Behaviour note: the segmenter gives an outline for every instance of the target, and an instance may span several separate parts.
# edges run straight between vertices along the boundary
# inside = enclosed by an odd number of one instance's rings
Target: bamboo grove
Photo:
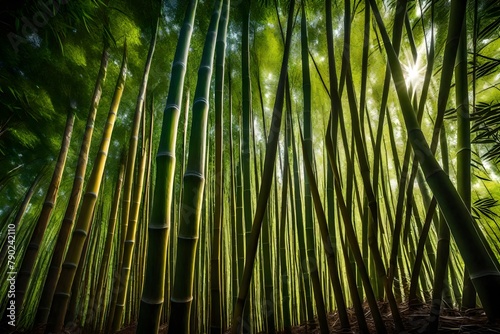
[[[484,0],[203,1],[146,1],[144,5],[128,1],[72,1],[28,2],[6,10],[14,21],[2,38],[0,141],[1,331],[60,333],[64,332],[115,333],[128,328],[138,333],[221,333],[292,332],[292,327],[307,324],[306,331],[398,332],[413,330],[402,310],[430,310],[417,330],[437,333],[443,310],[482,308],[491,325],[500,322],[500,182],[500,104],[499,83],[500,3]]]

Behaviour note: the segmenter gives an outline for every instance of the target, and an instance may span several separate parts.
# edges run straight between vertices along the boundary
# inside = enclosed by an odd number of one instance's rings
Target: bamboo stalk
[[[287,72],[287,68],[291,41],[291,35],[295,0],[292,0],[289,6],[289,14],[288,18],[286,39],[284,53],[281,68],[272,121],[268,139],[261,186],[257,204],[256,214],[253,222],[250,242],[247,246],[247,251],[244,271],[240,287],[237,302],[233,314],[232,329],[232,333],[237,333],[243,323],[243,312],[245,303],[248,295],[257,248],[262,222],[266,209],[272,182],[281,122]]]
[[[151,64],[155,49],[159,22],[158,17],[152,34],[146,59],[136,104],[132,129],[130,133],[125,176],[124,180],[122,206],[122,233],[119,245],[120,249],[118,264],[118,272],[114,283],[113,294],[113,302],[110,313],[113,314],[110,318],[112,332],[116,332],[120,328],[129,279],[131,263],[131,257],[133,253],[135,242],[135,237],[143,186],[145,166],[140,165],[134,190],[132,192],[132,185],[134,181],[135,163],[137,155],[138,142],[145,105],[145,98]],[[145,163],[145,158],[144,151],[140,160]]]
[[[230,5],[229,0],[225,0],[223,4],[221,17],[217,31],[216,52],[216,62],[215,79],[216,83],[215,94],[215,129],[216,133],[215,164],[215,211],[213,235],[212,241],[211,274],[211,310],[210,333],[222,333],[223,326],[222,319],[222,308],[221,289],[222,283],[220,274],[222,269],[220,265],[223,209],[223,168],[223,128],[222,130],[223,117],[224,78],[226,41]]]
[[[153,204],[148,225],[148,241],[145,278],[137,329],[137,333],[157,333],[159,329],[161,312],[163,306],[167,248],[169,239],[173,185],[175,170],[175,157],[176,137],[185,76],[187,59],[197,4],[198,0],[191,0],[186,10],[184,21],[180,33],[172,67],[170,84],[166,107],[164,113],[162,128],[156,161],[157,171],[154,186]]]
[[[466,17],[462,28],[458,48],[457,59],[455,67],[456,99],[457,113],[457,190],[470,212],[471,206],[471,143],[470,120],[468,92],[468,81],[467,77],[468,73],[467,64],[467,40]],[[466,268],[465,270],[463,291],[462,308],[474,308],[476,303],[476,293],[469,276]],[[476,2],[475,14],[477,17],[477,4]]]
[[[16,304],[19,305],[19,311],[22,311],[22,308],[26,308],[25,301],[26,296],[33,272],[42,241],[57,201],[57,197],[63,174],[67,156],[69,151],[75,118],[75,111],[71,109],[68,112],[64,133],[62,139],[61,146],[54,170],[44,201],[43,206],[28,244],[19,272],[19,276],[16,283],[17,294],[16,295]]]
[[[221,15],[222,1],[215,2],[206,38],[201,63],[199,68],[197,85],[193,105],[193,116],[189,146],[189,157],[182,184],[184,188],[179,229],[177,252],[177,260],[175,269],[174,286],[171,298],[171,310],[168,333],[188,333],[190,326],[190,315],[193,296],[193,288],[195,265],[195,259],[198,239],[204,189],[207,142],[207,122],[209,105],[208,105],[213,63],[219,20]]]

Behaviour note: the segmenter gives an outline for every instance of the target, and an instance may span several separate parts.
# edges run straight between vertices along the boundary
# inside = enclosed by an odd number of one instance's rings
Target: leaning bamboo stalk
[[[360,333],[369,333],[368,325],[366,321],[365,313],[362,304],[362,295],[359,290],[362,290],[362,283],[358,287],[355,278],[355,274],[354,269],[355,265],[355,261],[354,257],[351,252],[349,252],[345,242],[342,237],[340,241],[344,257],[344,261],[346,264],[346,268],[345,270],[354,310],[356,315],[358,329]]]
[[[410,289],[408,294],[409,308],[416,307],[419,301],[417,297],[417,293],[418,283],[419,277],[422,277],[421,272],[422,265],[424,261],[424,252],[425,246],[428,242],[428,236],[432,220],[437,203],[434,197],[427,210],[425,220],[420,236],[418,243],[417,250],[413,267],[411,273]]]
[[[443,300],[445,287],[447,283],[447,275],[449,263],[450,245],[450,231],[445,221],[442,211],[441,210],[438,231],[438,237],[436,261],[435,274],[433,283],[431,307],[429,319],[429,323],[427,329],[428,333],[437,333],[438,328],[441,306]],[[448,168],[449,164],[448,159],[448,148],[445,129],[443,126],[440,132],[440,140],[442,161],[444,172],[448,174]]]
[[[94,126],[95,118],[102,93],[102,89],[106,76],[107,68],[109,60],[109,47],[105,41],[98,74],[91,103],[90,110],[87,119],[86,129],[84,135],[81,146],[76,170],[70,197],[60,231],[59,231],[54,252],[49,268],[46,281],[35,319],[35,323],[46,323],[48,319],[51,304],[64,258],[64,254],[77,213],[78,206],[80,202],[86,170],[88,162],[88,154],[90,149]]]
[[[242,323],[242,318],[245,302],[248,295],[259,237],[263,218],[265,214],[267,203],[271,189],[278,142],[281,125],[282,112],[284,99],[285,85],[290,48],[294,8],[295,1],[292,0],[289,6],[289,12],[285,47],[278,85],[271,127],[268,139],[262,179],[260,191],[258,198],[256,213],[252,227],[250,242],[247,246],[247,252],[245,262],[245,266],[237,300],[233,314],[232,329],[232,333],[237,333]]]
[[[191,0],[187,8],[182,28],[180,33],[172,67],[170,85],[163,120],[162,130],[156,161],[157,168],[151,215],[148,225],[148,243],[146,265],[146,270],[137,330],[140,333],[157,333],[160,325],[161,310],[163,306],[166,262],[166,257],[170,227],[172,195],[175,170],[175,152],[178,123],[182,98],[187,59],[197,4],[198,0]]]
[[[376,197],[379,189],[378,185],[379,183],[379,176],[380,166],[379,162],[381,159],[381,147],[383,132],[384,118],[386,111],[390,87],[390,68],[387,63],[384,78],[384,82],[382,92],[382,96],[379,113],[374,152],[373,173],[373,186]],[[401,46],[401,42],[403,29],[403,23],[407,14],[407,0],[401,0],[396,2],[396,13],[394,18],[394,22],[392,34],[392,41],[395,51],[399,56],[399,51]],[[365,9],[369,11],[369,5]]]
[[[371,215],[368,243],[372,254],[379,283],[383,284],[391,310],[397,330],[402,331],[404,327],[392,289],[390,282],[387,278],[385,272],[385,267],[379,249],[376,233],[378,227],[378,217],[379,213],[378,202],[374,191],[370,181],[369,166],[365,147],[360,128],[353,83],[351,67],[350,63],[347,64],[346,84],[349,106],[351,113],[351,118],[359,164],[364,188],[368,199],[368,205]],[[335,105],[339,107],[339,100]],[[346,55],[349,59],[349,54]],[[333,96],[336,95],[334,91]]]
[[[307,246],[305,250],[306,257],[301,257],[301,265],[307,270],[304,276],[304,282],[310,282],[316,307],[319,326],[322,332],[328,330],[326,309],[323,292],[320,282],[319,273],[323,271],[319,269],[318,263],[321,262],[316,258],[315,249],[315,237],[312,225],[308,230],[306,222],[305,231],[305,241]],[[295,172],[295,176],[298,177],[299,173],[298,160],[298,156],[293,128],[292,126],[291,136],[293,152],[293,159]],[[296,224],[297,230],[303,233],[304,225],[303,220],[299,219]],[[287,101],[290,106],[291,103],[289,93],[287,89]],[[315,326],[315,323],[308,318],[308,320],[311,326]],[[296,189],[299,189],[299,184],[297,181],[295,184]],[[297,190],[297,196],[300,196],[300,190]],[[312,299],[310,306],[312,313]],[[300,204],[302,204],[302,202],[299,197]]]
[[[71,140],[75,118],[75,110],[69,110],[67,117],[64,134],[62,138],[61,148],[56,163],[50,184],[46,194],[42,209],[29,242],[19,273],[16,284],[17,293],[16,296],[16,303],[21,308],[25,308],[24,302],[28,288],[39,252],[42,240],[48,225],[57,200],[57,196],[62,177]]]
[[[41,180],[47,173],[47,166],[44,166],[39,172],[31,184],[28,190],[27,190],[14,218],[13,217],[12,223],[18,231],[20,223],[21,222],[25,214],[33,196]],[[0,258],[0,263],[3,263],[7,256],[8,248],[8,243],[5,241],[9,240],[6,237],[1,249]],[[9,219],[8,215],[6,215],[6,219]]]
[[[132,257],[136,239],[136,234],[140,210],[142,199],[147,157],[145,148],[141,154],[139,167],[137,171],[136,180],[134,186],[134,192],[132,198],[131,207],[127,232],[125,240],[123,259],[121,270],[121,274],[119,282],[120,289],[118,293],[115,310],[114,311],[112,326],[111,328],[112,332],[116,332],[120,328],[125,307],[126,298],[129,286],[131,268],[132,266]],[[143,139],[147,144],[148,140],[143,137]]]
[[[198,74],[198,78],[193,105],[193,112],[188,161],[183,180],[183,195],[178,237],[177,256],[174,278],[174,287],[172,292],[171,301],[172,306],[169,324],[169,333],[188,333],[190,328],[190,322],[191,306],[193,298],[193,288],[196,252],[199,234],[205,179],[205,171],[207,144],[207,121],[208,117],[210,85],[211,80],[217,34],[222,5],[222,1],[215,2],[206,38]]]
[[[387,330],[382,319],[368,273],[358,241],[354,229],[351,216],[347,208],[340,182],[340,176],[337,164],[334,158],[333,144],[331,140],[331,128],[332,116],[329,122],[325,141],[329,162],[333,169],[335,186],[334,187],[337,201],[342,218],[344,220],[345,232],[351,251],[355,259],[363,284],[368,304],[370,308],[377,332],[386,334]]]
[[[107,122],[104,129],[101,142],[86,189],[81,209],[63,265],[56,289],[49,317],[48,327],[48,331],[57,333],[62,330],[64,323],[64,319],[68,306],[71,288],[84,246],[92,220],[93,213],[104,172],[107,155],[116,118],[118,109],[125,84],[127,63],[126,44],[124,50],[122,63],[109,113]]]
[[[301,141],[305,168],[311,187],[310,189],[320,231],[324,250],[326,254],[329,274],[333,287],[339,315],[341,327],[343,329],[349,329],[350,326],[348,317],[337,265],[335,250],[332,245],[328,229],[326,216],[322,205],[320,196],[310,161],[306,149],[306,143],[301,133]]]
[[[291,221],[297,232],[299,255],[301,259],[306,259],[307,255],[306,237],[304,230],[304,220],[301,189],[300,182],[300,175],[299,166],[296,149],[293,147],[293,186],[290,186],[290,197],[295,206],[293,212]],[[308,270],[307,260],[299,261],[299,270],[300,274],[299,279],[301,283],[298,284],[299,288],[299,295],[302,314],[298,315],[301,323],[304,318],[309,322],[314,323],[313,303],[311,293],[311,285],[310,274]],[[286,103],[287,113],[291,112],[291,98],[289,77],[286,78]],[[285,38],[280,18],[278,6],[278,2],[275,2],[275,10],[281,34],[282,41],[284,42]],[[320,322],[324,320],[321,306],[318,306],[318,313]],[[293,137],[290,141],[295,144]],[[291,131],[294,128],[290,126]]]
[[[500,277],[500,273],[488,250],[489,246],[483,243],[478,231],[474,225],[472,216],[448,177],[436,160],[419,126],[409,98],[400,63],[393,49],[377,6],[374,0],[369,0],[382,36],[397,93],[402,110],[408,135],[414,151],[419,158],[421,167],[426,177],[428,183],[450,228],[465,263],[469,268],[473,283],[483,304],[486,314],[491,321],[500,318]],[[455,7],[465,5],[460,1],[452,1],[452,10],[451,17],[455,18]]]

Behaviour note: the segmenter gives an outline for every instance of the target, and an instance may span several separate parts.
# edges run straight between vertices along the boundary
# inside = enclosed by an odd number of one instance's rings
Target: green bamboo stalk
[[[373,173],[373,187],[376,197],[378,193],[379,176],[380,166],[379,162],[381,159],[381,146],[383,133],[384,117],[386,113],[387,103],[389,94],[390,82],[391,77],[389,64],[387,64],[384,78],[384,82],[382,90],[382,96],[379,113],[375,146],[374,152]],[[396,54],[399,55],[403,30],[403,25],[404,21],[407,16],[407,0],[398,0],[396,4],[396,10],[394,18],[394,24],[392,34],[392,41]]]
[[[216,62],[215,79],[216,83],[215,92],[215,134],[216,138],[215,159],[215,212],[212,242],[211,271],[211,276],[210,333],[222,333],[223,326],[222,321],[222,314],[221,291],[222,283],[220,275],[221,271],[220,261],[221,251],[221,243],[223,204],[223,131],[222,127],[223,121],[224,78],[226,41],[230,5],[229,0],[225,0],[222,9],[222,13],[217,32],[216,51]]]
[[[304,281],[310,281],[312,288],[314,300],[316,303],[316,307],[319,325],[320,325],[320,331],[324,332],[328,328],[325,303],[319,276],[320,270],[319,271],[318,261],[315,254],[314,232],[311,226],[308,230],[306,221],[305,238],[306,246],[305,253],[308,258],[302,258],[301,264],[307,271],[307,276],[304,276]],[[291,136],[292,142],[294,165],[294,169],[298,170],[295,175],[299,175],[298,171],[299,167],[297,162],[298,150],[296,147],[296,142],[292,126]],[[316,324],[308,318],[309,325],[314,329]],[[291,105],[289,90],[287,90],[287,103]],[[303,223],[299,225],[297,221],[297,229],[303,229]],[[296,181],[296,186],[298,190],[299,183]],[[312,302],[310,306],[312,310]]]
[[[233,141],[233,134],[232,91],[232,79],[230,61],[227,64],[228,84],[227,82],[228,90],[228,112],[229,116],[228,120],[229,138],[229,151],[230,173],[230,200],[231,204],[230,209],[230,213],[232,248],[231,266],[232,270],[231,274],[232,276],[232,282],[231,289],[232,293],[231,298],[231,306],[236,302],[237,294],[237,288],[239,280],[238,249],[239,249],[237,227],[238,220],[237,215],[237,169],[234,154],[235,147]]]
[[[294,186],[290,188],[295,192],[295,202],[295,224],[299,246],[299,254],[302,261],[299,262],[299,268],[303,282],[299,287],[301,301],[304,305],[306,310],[306,319],[308,323],[313,323],[314,319],[313,306],[313,300],[311,294],[311,289],[317,289],[316,286],[311,287],[311,277],[308,268],[307,250],[308,250],[304,226],[304,221],[300,177],[299,166],[297,154],[297,150],[295,146],[295,139],[293,135],[293,127],[291,126],[292,137],[291,140],[293,147],[292,151],[294,176]],[[286,99],[286,107],[291,110],[291,101],[289,84],[287,78]],[[324,318],[324,310],[317,306],[317,311],[320,319]]]
[[[135,237],[143,186],[145,166],[140,166],[136,181],[137,183],[132,192],[132,185],[134,181],[135,163],[137,155],[138,142],[145,105],[145,98],[151,64],[155,49],[159,22],[159,19],[157,19],[151,38],[147,57],[145,63],[141,84],[136,102],[134,117],[130,134],[124,183],[123,189],[122,210],[122,230],[121,239],[119,244],[120,250],[118,264],[118,272],[115,278],[113,292],[113,301],[110,311],[111,332],[115,332],[120,328],[130,273],[131,261],[135,243]],[[145,152],[140,160],[145,162]]]
[[[86,189],[81,209],[63,265],[54,296],[48,322],[47,332],[58,333],[62,330],[64,323],[64,319],[68,306],[71,288],[76,272],[92,220],[92,217],[103,175],[113,129],[118,109],[125,84],[127,63],[126,44],[125,44],[122,63],[108,117],[101,142]]]
[[[358,287],[354,276],[355,276],[354,268],[355,266],[355,261],[354,257],[350,251],[348,255],[347,247],[343,238],[340,238],[340,241],[344,257],[344,261],[346,264],[345,270],[354,310],[356,315],[358,329],[360,333],[369,333],[369,329],[366,321],[365,314],[362,303],[361,295],[358,290],[362,290],[362,286]]]
[[[311,86],[308,51],[308,45],[307,22],[305,12],[304,4],[302,1],[301,6],[301,54],[302,76],[303,104],[303,116],[304,136],[305,146],[304,151],[310,161],[312,161],[312,135],[311,112],[312,97],[311,94]],[[305,167],[303,171],[304,187],[304,203],[305,211],[306,233],[308,241],[313,239],[313,224],[314,222],[312,200],[308,176]],[[339,298],[339,303],[343,304],[343,298]],[[342,317],[344,326],[346,318]],[[307,245],[311,248],[313,248],[313,244]],[[342,313],[341,315],[346,315],[346,313]],[[304,160],[304,167],[305,165],[305,158]]]
[[[364,20],[363,47],[362,52],[361,75],[361,80],[360,103],[360,122],[363,134],[365,123],[364,119],[366,104],[366,91],[368,75],[368,62],[370,43],[371,21],[371,15],[369,6],[365,6],[364,15]]]
[[[161,312],[163,306],[167,247],[169,239],[173,185],[175,170],[175,152],[178,123],[182,98],[187,59],[197,4],[198,0],[191,0],[187,8],[182,28],[180,33],[172,67],[170,85],[163,120],[162,130],[156,161],[157,168],[151,215],[148,225],[148,241],[145,278],[137,329],[137,333],[157,333],[159,329]]]
[[[304,138],[305,142],[304,153],[311,162],[312,160],[312,139],[311,106],[312,102],[310,72],[309,67],[307,25],[304,3],[301,3],[301,51],[303,102],[303,114]],[[307,264],[309,268],[309,274],[314,270],[310,269],[317,266],[314,251],[314,233],[313,226],[314,222],[311,192],[308,174],[304,168],[303,172],[304,186],[304,205],[307,245],[308,249]],[[336,300],[343,328],[348,328],[349,324],[345,310],[345,304],[338,277],[338,273],[335,273],[336,265],[335,254],[329,254],[329,268],[335,272],[330,272],[332,282],[334,286]],[[317,287],[313,287],[317,296],[321,293],[321,289]],[[318,309],[318,316],[320,321],[324,313]],[[323,332],[325,325],[320,322],[320,328]],[[304,165],[306,160],[304,156]]]
[[[183,181],[184,188],[178,238],[177,257],[173,289],[171,299],[172,306],[169,323],[169,333],[188,333],[190,327],[189,320],[193,295],[193,287],[196,251],[199,234],[199,229],[205,180],[204,175],[206,160],[206,140],[207,132],[208,104],[213,63],[219,19],[221,14],[222,1],[218,0],[215,4],[205,42],[201,63],[199,68],[197,85],[193,105],[193,115],[189,147],[189,157]]]
[[[291,333],[291,320],[289,279],[287,262],[286,241],[286,231],[288,191],[288,184],[291,183],[291,179],[289,171],[289,158],[290,140],[291,122],[290,107],[287,111],[285,138],[284,139],[284,149],[282,180],[281,204],[279,220],[279,261],[281,281],[282,312],[283,318],[283,325],[285,333],[287,334]],[[275,201],[278,201],[277,196]]]
[[[100,303],[97,305],[92,305],[97,312],[103,312],[103,304],[102,300],[104,299],[103,290],[105,286],[105,277],[108,271],[110,262],[112,255],[111,251],[113,242],[119,209],[119,205],[125,169],[125,160],[123,157],[116,182],[108,223],[107,233],[103,251],[103,255],[98,276],[98,283],[96,289],[97,291],[95,300]],[[95,317],[98,321],[104,319],[97,317]],[[95,327],[101,326],[99,324]]]
[[[241,5],[242,13],[243,17],[242,22],[242,51],[241,55],[242,59],[242,125],[241,151],[242,151],[241,163],[243,182],[244,210],[244,214],[246,233],[246,241],[248,242],[250,233],[252,216],[251,196],[250,171],[250,113],[252,108],[250,66],[249,34],[250,10],[250,1],[244,1]]]
[[[241,164],[243,184],[243,207],[245,235],[245,247],[249,245],[252,225],[252,209],[250,155],[250,130],[252,103],[252,95],[250,69],[250,49],[249,45],[250,35],[250,12],[251,0],[241,2],[240,6],[242,18],[241,22],[242,26],[241,46],[242,86],[242,103],[241,120],[242,124],[241,147]],[[249,326],[253,325],[249,322],[251,310],[254,306],[250,302],[245,312],[245,318]]]
[[[295,147],[293,150],[293,186],[290,186],[290,195],[292,203],[295,203],[295,209],[292,215],[292,221],[293,225],[297,230],[297,234],[299,253],[301,259],[306,259],[299,262],[300,279],[299,288],[299,294],[301,309],[299,316],[299,322],[302,323],[304,318],[309,323],[314,324],[313,302],[311,294],[311,283],[309,271],[308,271],[306,238],[304,234],[304,220],[301,189],[300,183],[299,166]],[[289,78],[287,76],[286,83],[286,96],[285,100],[286,104],[286,108],[291,110],[291,99]],[[282,40],[285,41],[285,38],[282,27],[279,13],[278,2],[275,1],[275,9]],[[322,318],[324,312],[318,311]],[[294,138],[290,142],[295,143]],[[294,127],[290,127],[292,131]]]
[[[128,290],[130,278],[130,274],[132,265],[132,257],[136,238],[136,234],[140,210],[142,199],[147,157],[145,150],[141,154],[140,161],[134,186],[134,192],[132,198],[131,207],[127,232],[125,239],[123,259],[120,279],[115,284],[119,283],[120,289],[117,298],[116,305],[114,312],[111,330],[116,333],[120,327],[122,322],[122,318],[125,307],[126,297]],[[143,137],[143,141],[149,141]]]
[[[450,230],[446,224],[442,211],[440,217],[438,233],[437,251],[435,273],[433,285],[432,299],[429,322],[427,329],[428,333],[437,333],[441,307],[443,300],[443,294],[447,281],[446,277],[448,270],[448,266],[450,250]],[[441,150],[442,161],[444,168],[444,172],[448,174],[448,148],[445,127],[442,127],[440,132]]]
[[[459,195],[446,174],[437,162],[418,124],[407,91],[400,63],[392,47],[376,4],[374,0],[369,0],[382,36],[396,89],[403,114],[407,131],[415,154],[419,157],[419,161],[428,183],[450,228],[465,263],[469,268],[473,283],[483,304],[487,316],[491,320],[500,318],[500,276],[500,272],[491,258],[488,250],[489,246],[484,244],[479,235],[479,231],[474,227],[473,219]],[[465,5],[460,1],[452,1],[452,21],[458,19],[459,15],[454,16],[457,10],[455,7]],[[444,84],[442,79],[440,85]]]
[[[455,67],[456,98],[457,112],[457,190],[469,211],[471,208],[471,144],[470,121],[467,74],[468,76],[467,61],[467,39],[466,20],[463,25],[458,48],[457,59]],[[465,268],[462,307],[463,308],[475,308],[476,294],[473,285]],[[477,14],[477,7],[475,12]]]
[[[93,237],[92,232],[93,229],[91,225],[88,235],[91,236],[85,239],[85,241],[77,268],[76,269],[74,281],[71,287],[70,298],[68,303],[68,307],[64,319],[64,324],[67,324],[69,328],[73,327],[76,323],[77,311],[80,311],[82,308],[82,302],[85,302],[80,297],[85,289],[85,285],[81,290],[82,283],[86,283],[85,277],[81,278],[84,274],[84,268],[85,270],[88,263],[90,268],[91,266],[88,260],[89,258],[89,243],[95,239],[91,238],[90,237]],[[97,220],[95,213],[92,216],[92,221]],[[95,205],[99,208],[102,201]]]
[[[238,269],[238,281],[241,285],[241,278],[243,274],[245,258],[245,252],[246,246],[244,235],[245,230],[244,226],[243,209],[243,185],[241,173],[241,145],[240,146],[239,161],[236,165],[236,171],[235,175],[236,181],[236,223],[237,245],[237,251],[238,257],[237,261]],[[233,309],[237,302],[237,298],[233,303]],[[235,287],[236,295],[238,294],[237,287]],[[241,135],[240,137],[240,143],[241,143]]]
[[[16,281],[16,303],[19,307],[18,312],[22,311],[22,308],[26,308],[25,301],[26,295],[40,249],[41,243],[56,204],[59,188],[62,178],[71,140],[75,118],[75,110],[71,109],[68,112],[64,133],[62,139],[61,146],[54,170],[44,201],[43,206],[30,239],[19,271],[19,275]]]
[[[427,210],[423,229],[422,229],[418,244],[415,261],[414,262],[411,278],[410,288],[408,298],[410,308],[414,307],[418,304],[417,291],[418,284],[417,284],[421,268],[423,263],[425,246],[428,244],[428,236],[435,209],[437,204],[436,200],[434,196]],[[434,261],[434,267],[435,265],[435,259]]]

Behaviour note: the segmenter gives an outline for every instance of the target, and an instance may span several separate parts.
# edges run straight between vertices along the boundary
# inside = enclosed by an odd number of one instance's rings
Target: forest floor
[[[488,323],[487,317],[482,309],[472,309],[465,311],[447,309],[442,311],[439,320],[439,333],[496,333],[500,334],[500,324],[494,324]],[[410,309],[407,304],[398,305],[405,328],[405,332],[400,332],[396,330],[390,309],[387,303],[379,304],[388,333],[407,333],[420,334],[428,333],[427,326],[429,321],[430,309],[428,305],[421,305],[415,309]],[[359,333],[359,330],[354,310],[350,309],[348,313],[351,326],[351,331],[341,331],[338,313],[328,314],[328,320],[330,329],[330,333]],[[301,334],[320,333],[319,327],[313,323],[312,329],[310,325],[305,324],[292,328],[292,334]],[[364,307],[365,315],[370,333],[377,333],[369,308],[366,304]]]
[[[442,310],[439,321],[439,333],[479,333],[500,334],[500,324],[494,324],[488,323],[486,316],[482,309],[471,309],[466,311],[452,310]],[[430,309],[428,305],[422,305],[415,309],[411,309],[405,304],[399,306],[399,308],[406,331],[401,333],[423,334],[427,333],[427,326],[429,319]],[[356,316],[354,312],[351,308],[348,312],[351,326],[351,331],[341,330],[338,314],[334,313],[328,315],[328,320],[330,329],[330,333],[359,333]],[[390,309],[387,303],[381,303],[380,307],[385,324],[389,334],[400,333],[395,328]],[[291,333],[294,334],[313,334],[320,333],[319,327],[317,323],[310,323],[293,327]],[[374,325],[369,308],[365,304],[365,314],[370,333],[377,333]],[[136,331],[136,324],[132,324],[120,330],[117,334],[134,334]],[[91,333],[79,327],[78,329],[70,331],[65,331],[65,334],[78,334]],[[32,330],[30,333],[43,334],[43,326]],[[160,334],[167,334],[168,326],[164,324],[160,329]]]
[[[489,324],[483,309],[471,309],[466,311],[452,310],[442,310],[439,322],[439,333],[487,333],[492,334],[496,333],[500,334],[500,324]],[[427,327],[430,311],[429,305],[422,305],[415,309],[411,309],[405,304],[399,307],[406,331],[402,333],[422,334],[427,333]],[[354,311],[350,308],[349,313],[350,323],[352,327],[350,331],[342,331],[337,313],[328,314],[328,320],[330,329],[330,333],[359,333],[356,317]],[[399,333],[395,328],[390,309],[387,303],[379,304],[389,334],[395,333]],[[320,333],[319,327],[317,323],[312,323],[293,327],[291,333],[296,334],[313,334]],[[370,333],[377,333],[368,306],[365,304],[365,313]],[[131,334],[135,333],[135,326],[133,325],[121,330],[118,334]],[[160,334],[167,334],[167,326],[163,326],[160,330]],[[227,330],[226,334],[230,333]]]

